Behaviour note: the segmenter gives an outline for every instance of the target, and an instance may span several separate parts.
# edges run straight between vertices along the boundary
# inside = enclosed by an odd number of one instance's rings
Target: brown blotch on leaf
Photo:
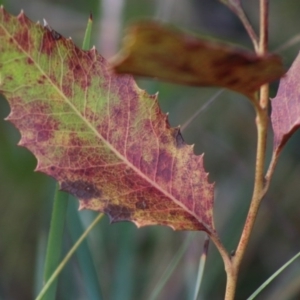
[[[174,210],[170,210],[169,212],[170,216],[175,217],[177,216],[178,212],[179,211]]]
[[[240,81],[238,78],[228,78],[230,79],[226,82],[230,85],[233,86],[237,85]]]
[[[189,74],[196,74],[196,73],[192,67],[188,62],[184,62],[183,64],[178,66],[178,68],[181,72]]]
[[[145,198],[141,197],[140,196],[138,200],[135,204],[135,207],[138,209],[144,210],[149,208],[149,206],[148,202]]]
[[[60,34],[54,30],[51,31],[51,36],[52,36],[54,40],[58,40],[62,38],[61,34]]]
[[[193,37],[189,36],[188,37],[187,35],[183,37],[183,41],[186,49],[191,52],[198,51],[201,46],[199,43],[199,41]]]
[[[223,65],[230,68],[231,67],[240,66],[238,67],[250,65],[254,63],[259,60],[259,57],[253,57],[249,55],[248,55],[244,57],[240,55],[233,53],[229,53],[228,55],[223,57],[222,59],[218,61],[217,59],[215,62],[215,66],[217,67],[221,65]]]
[[[174,135],[176,142],[176,144],[177,148],[181,148],[181,147],[185,146],[185,142],[179,128],[177,129],[175,129]]]
[[[108,204],[106,208],[105,207],[104,212],[108,214],[111,222],[116,222],[122,220],[130,220],[132,214],[132,210],[125,206],[110,204]]]
[[[78,181],[65,181],[61,183],[61,190],[69,192],[75,196],[76,197],[82,199],[87,200],[98,197],[101,197],[101,191],[98,189],[92,184],[81,180],[76,180]]]

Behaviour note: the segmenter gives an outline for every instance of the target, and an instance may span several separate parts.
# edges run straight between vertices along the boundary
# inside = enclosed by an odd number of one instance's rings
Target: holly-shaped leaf
[[[90,209],[107,213],[112,221],[130,220],[138,226],[154,224],[167,225],[178,230],[203,230],[213,234],[214,230],[212,211],[213,207],[213,184],[208,183],[208,176],[203,167],[203,156],[194,156],[193,147],[185,144],[178,128],[170,128],[166,116],[160,110],[156,96],[151,96],[138,88],[131,76],[118,76],[110,74],[108,63],[94,49],[84,51],[76,47],[70,39],[66,39],[48,27],[33,23],[22,13],[17,17],[12,17],[1,7],[0,12],[0,91],[7,99],[12,110],[8,118],[21,131],[20,145],[27,147],[38,159],[37,170],[52,176],[59,181],[62,189],[71,193],[79,198],[81,209]]]
[[[250,97],[262,85],[281,77],[284,73],[284,71],[280,57],[273,54],[269,54],[265,56],[258,56],[253,52],[224,43],[218,41],[200,38],[177,31],[158,23],[150,22],[140,22],[129,29],[124,41],[122,50],[112,61],[115,71],[119,73],[130,73],[134,75],[147,76],[164,80],[171,82],[195,86],[218,86],[227,88],[244,94]]]
[[[300,126],[300,53],[298,55],[285,77],[281,79],[276,97],[271,101],[272,107],[271,121],[274,133],[274,145],[273,150],[275,155],[279,155],[279,154],[286,143],[291,136]]]

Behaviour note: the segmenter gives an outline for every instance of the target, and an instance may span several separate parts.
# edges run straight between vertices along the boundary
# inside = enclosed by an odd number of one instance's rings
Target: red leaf
[[[54,31],[32,23],[22,12],[16,19],[0,8],[0,92],[6,96],[12,110],[8,118],[21,131],[20,145],[27,147],[36,157],[38,161],[37,170],[52,176],[58,180],[62,189],[71,193],[80,199],[80,208],[90,209],[107,213],[112,221],[130,220],[139,226],[154,224],[167,225],[178,230],[203,230],[212,233],[214,229],[212,213],[213,203],[213,185],[208,182],[208,176],[203,167],[203,156],[194,156],[193,147],[185,144],[178,128],[170,128],[166,116],[161,111],[155,96],[150,96],[138,88],[131,76],[118,76],[110,74],[107,62],[94,49],[83,51],[76,47],[70,39],[66,39]]]
[[[281,79],[276,97],[271,101],[272,107],[271,121],[274,133],[274,147],[273,151],[277,154],[279,154],[283,147],[294,132],[299,128],[300,124],[300,57],[299,53],[298,55],[285,77]]]

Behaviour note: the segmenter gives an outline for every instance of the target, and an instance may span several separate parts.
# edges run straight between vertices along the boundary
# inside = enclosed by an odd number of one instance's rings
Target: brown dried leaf
[[[221,86],[244,94],[248,96],[253,94],[261,85],[279,78],[285,73],[279,56],[271,54],[261,57],[252,52],[224,43],[206,39],[201,39],[181,32],[175,31],[163,25],[152,22],[142,22],[130,28],[127,35],[124,40],[123,48],[119,54],[113,59],[112,63],[116,72],[121,73],[130,73],[135,75],[148,76],[164,80],[171,82],[195,86]]]

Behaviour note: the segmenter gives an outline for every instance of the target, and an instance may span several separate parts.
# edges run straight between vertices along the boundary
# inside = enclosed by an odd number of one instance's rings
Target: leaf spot
[[[180,148],[184,146],[185,144],[182,134],[181,135],[180,129],[179,129],[175,131],[176,144],[177,148]]]
[[[138,200],[135,205],[137,209],[141,209],[143,210],[148,208],[149,207],[147,201],[143,198],[142,198]]]
[[[78,181],[65,181],[61,183],[61,190],[69,192],[78,198],[87,200],[98,197],[101,197],[101,191],[98,189],[92,184],[81,180],[76,180]]]

